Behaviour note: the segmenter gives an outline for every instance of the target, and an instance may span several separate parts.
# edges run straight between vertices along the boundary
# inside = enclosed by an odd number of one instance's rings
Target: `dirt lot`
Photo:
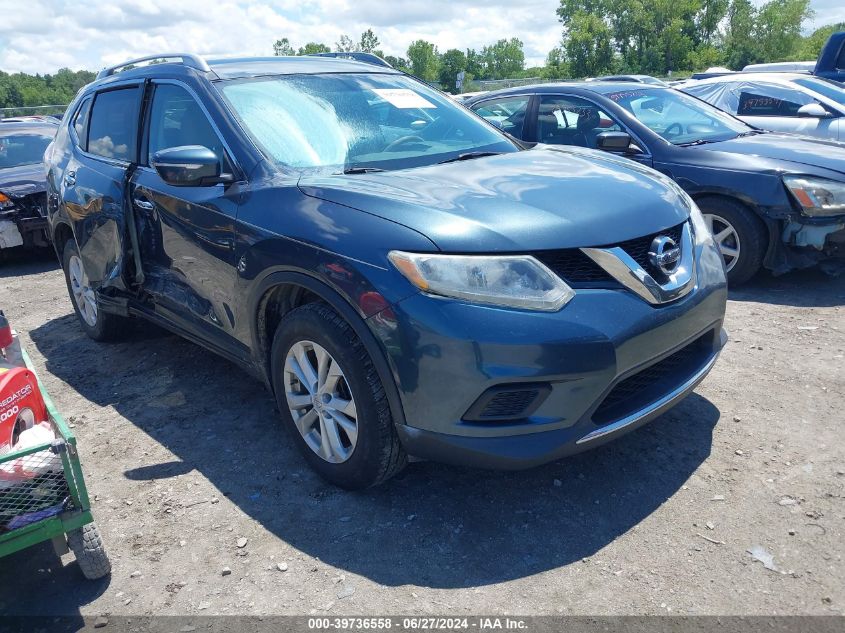
[[[679,407],[646,427],[596,451],[527,472],[490,473],[426,463],[412,464],[398,479],[361,494],[336,490],[312,475],[277,423],[274,405],[261,385],[212,353],[147,325],[126,342],[103,346],[86,338],[75,321],[60,272],[48,254],[0,264],[0,304],[22,335],[44,382],[66,418],[75,426],[96,518],[114,564],[111,579],[86,583],[69,556],[60,562],[47,544],[0,561],[0,613],[123,614],[662,614],[842,614],[845,609],[845,371],[845,278],[832,279],[814,271],[758,281],[732,294],[727,321],[731,342],[710,377]],[[774,557],[770,570],[748,553],[755,548]]]

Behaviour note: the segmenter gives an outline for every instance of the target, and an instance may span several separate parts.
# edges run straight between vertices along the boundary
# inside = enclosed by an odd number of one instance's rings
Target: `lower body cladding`
[[[404,300],[368,321],[385,346],[402,402],[406,424],[396,427],[406,451],[415,457],[484,468],[509,469],[529,468],[596,446],[652,420],[687,396],[710,371],[727,339],[722,327],[727,294],[720,264],[699,268],[697,288],[681,299],[661,306],[650,305],[626,290],[583,289],[557,313],[507,310],[418,295]]]

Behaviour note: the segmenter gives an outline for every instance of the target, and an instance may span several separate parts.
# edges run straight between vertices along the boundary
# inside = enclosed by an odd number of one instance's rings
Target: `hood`
[[[304,194],[370,213],[413,229],[431,239],[441,250],[452,252],[517,252],[612,244],[663,230],[683,222],[689,216],[676,186],[663,176],[632,161],[589,149],[540,147],[530,150],[413,169],[352,175],[302,177],[299,185]]]
[[[716,153],[731,154],[738,159],[732,162],[747,163],[748,171],[758,171],[762,168],[788,172],[816,174],[828,177],[839,178],[845,177],[845,143],[790,134],[763,133],[699,146],[691,149],[704,153]],[[726,155],[717,160],[731,160]]]
[[[24,165],[15,167],[0,169],[0,191],[11,196],[19,197],[33,193],[46,191],[46,175],[43,163],[35,163],[37,164]]]

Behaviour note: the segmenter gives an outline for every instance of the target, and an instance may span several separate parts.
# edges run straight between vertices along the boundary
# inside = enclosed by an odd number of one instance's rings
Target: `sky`
[[[527,66],[542,65],[549,50],[559,43],[561,31],[555,12],[559,0],[337,0],[0,0],[0,70],[8,72],[51,73],[62,67],[95,70],[136,57],[163,52],[191,52],[211,57],[273,55],[272,42],[287,36],[295,48],[313,40],[333,46],[343,33],[357,40],[364,29],[373,28],[385,53],[403,57],[410,42],[421,38],[434,42],[441,52],[451,48],[480,48],[501,38],[518,37],[523,41]],[[816,17],[804,27],[808,30],[845,19],[844,0],[811,0]]]

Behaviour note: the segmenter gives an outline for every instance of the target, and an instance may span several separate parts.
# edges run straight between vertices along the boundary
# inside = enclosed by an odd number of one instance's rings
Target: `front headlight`
[[[10,209],[15,206],[14,201],[6,195],[0,191],[0,211]]]
[[[556,275],[534,257],[521,255],[511,256],[420,254],[397,251],[391,251],[388,258],[410,282],[425,293],[466,300],[470,302],[540,311],[557,311],[575,295],[574,291]]]
[[[783,180],[789,190],[801,206],[804,214],[810,216],[831,216],[845,213],[845,183],[820,178],[797,176],[785,176]]]

